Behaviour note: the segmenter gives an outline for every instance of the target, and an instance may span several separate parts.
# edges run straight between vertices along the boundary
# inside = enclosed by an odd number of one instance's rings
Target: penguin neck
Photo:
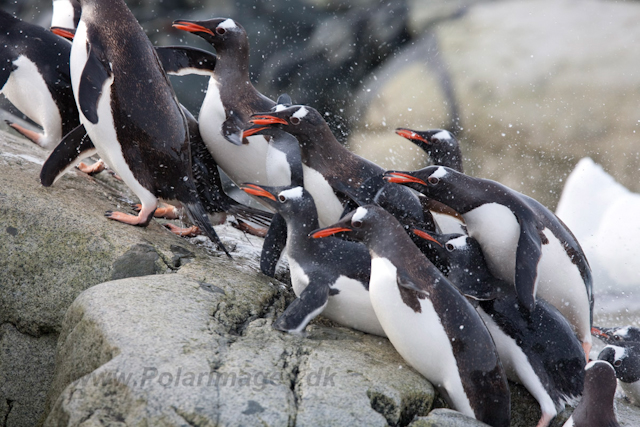
[[[314,230],[319,229],[319,224],[317,212],[313,206],[313,209],[309,208],[290,217],[284,217],[287,224],[287,238],[289,250],[296,251],[299,246],[308,244],[310,238],[308,235]]]
[[[450,145],[445,145],[447,146],[434,148],[428,151],[434,165],[441,165],[455,170],[459,172],[463,173],[462,159],[462,155],[459,147],[454,146]]]
[[[224,84],[240,88],[244,86],[253,87],[250,80],[249,69],[249,52],[248,43],[234,43],[229,45],[215,46],[217,58],[216,65],[214,73],[218,76],[220,80],[224,80]]]
[[[363,242],[368,248],[372,257],[376,257],[389,259],[394,264],[403,264],[409,257],[416,256],[423,258],[422,254],[413,243],[411,239],[406,232],[401,224],[395,222],[378,226],[365,236]]]

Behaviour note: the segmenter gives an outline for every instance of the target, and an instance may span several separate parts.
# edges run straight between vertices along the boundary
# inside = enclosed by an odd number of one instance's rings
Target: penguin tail
[[[203,231],[214,243],[218,249],[224,251],[229,258],[232,258],[230,254],[215,231],[208,218],[207,213],[201,203],[197,202],[182,202],[189,219]]]
[[[273,217],[273,213],[265,211],[238,203],[233,203],[226,212],[233,215],[237,218],[256,225],[267,228],[269,227]]]

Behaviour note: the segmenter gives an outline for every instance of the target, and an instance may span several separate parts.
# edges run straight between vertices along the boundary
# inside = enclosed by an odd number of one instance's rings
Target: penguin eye
[[[622,360],[615,360],[613,364],[614,367],[618,367],[621,366],[622,362]]]
[[[287,201],[287,199],[284,195],[280,194],[278,197],[279,201],[283,203]]]
[[[455,248],[453,244],[449,243],[448,242],[445,246],[446,250],[450,252],[453,252]]]
[[[428,179],[429,184],[436,185],[439,183],[439,179],[436,177],[430,176]]]
[[[616,341],[621,341],[623,338],[622,337],[618,335],[615,335],[613,336]]]
[[[216,33],[219,35],[224,35],[226,33],[226,29],[219,27],[216,28]]]
[[[294,125],[296,125],[300,124],[300,118],[296,117],[291,117],[290,119],[290,123]]]
[[[352,226],[355,228],[360,228],[362,225],[362,221],[356,220],[357,221],[352,221]]]

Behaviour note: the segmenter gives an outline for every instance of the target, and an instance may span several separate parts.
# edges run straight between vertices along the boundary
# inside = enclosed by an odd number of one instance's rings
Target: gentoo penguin
[[[0,70],[0,92],[20,111],[44,129],[42,133],[34,132],[14,123],[8,123],[11,127],[35,143],[47,149],[51,149],[69,132],[79,125],[78,113],[73,96],[69,71],[69,58],[71,47],[68,41],[36,25],[30,24],[16,18],[10,14],[0,10],[0,59],[2,63]]]
[[[433,165],[439,165],[449,167],[459,172],[463,172],[463,161],[459,143],[457,139],[447,130],[438,129],[425,131],[419,131],[403,128],[397,128],[396,133],[412,142],[425,151],[429,156]]]
[[[374,205],[365,205],[350,213],[334,225],[311,233],[314,238],[325,237],[339,233],[347,233],[349,238],[364,242],[372,258],[369,291],[372,305],[385,334],[403,358],[435,386],[455,409],[492,426],[508,426],[510,422],[510,396],[506,377],[491,336],[474,308],[465,298],[414,245],[402,226],[390,213]]]
[[[619,381],[620,386],[624,392],[629,401],[636,406],[640,406],[640,342],[625,342],[614,345],[608,345],[602,350],[598,356],[598,360],[603,360],[611,364],[615,371],[615,375]]]
[[[619,427],[614,408],[614,399],[616,387],[615,375],[611,365],[602,361],[593,361],[586,365],[585,372],[584,389],[582,399],[571,416],[562,427]]]
[[[301,332],[312,319],[320,314],[343,325],[369,333],[384,336],[384,332],[374,312],[368,292],[371,266],[371,258],[366,247],[360,243],[345,241],[335,237],[323,239],[311,239],[308,234],[319,227],[316,208],[312,196],[302,186],[286,187],[270,187],[246,184],[241,188],[249,194],[264,198],[286,221],[288,233],[286,253],[290,268],[292,285],[297,298],[273,324],[276,329],[289,332]]]
[[[289,177],[285,172],[287,168],[285,160],[269,143],[265,136],[258,135],[243,137],[243,131],[251,114],[261,111],[268,111],[278,105],[256,90],[251,82],[249,74],[249,44],[247,34],[243,27],[232,19],[224,18],[218,18],[210,20],[198,21],[176,20],[172,27],[190,32],[203,38],[215,48],[218,59],[214,75],[210,78],[208,88],[199,115],[200,131],[207,147],[223,171],[237,184],[248,182],[273,186],[293,185]],[[261,269],[264,274],[271,276],[275,275],[275,268],[285,243],[286,227],[284,220],[275,215],[271,223],[263,248],[261,259]]]
[[[640,329],[632,326],[618,327],[607,328],[595,326],[593,326],[591,330],[593,336],[599,338],[607,344],[616,345],[626,342],[640,342]]]
[[[138,23],[122,0],[81,0],[82,14],[73,43],[70,62],[72,84],[81,122],[100,155],[118,174],[140,199],[143,208],[137,216],[116,212],[106,212],[108,218],[134,225],[147,226],[157,206],[157,198],[176,199],[182,203],[190,219],[228,255],[210,223],[193,182],[187,121],[153,47]]]
[[[433,257],[447,264],[447,278],[464,294],[476,300],[477,309],[492,336],[501,360],[509,379],[524,385],[539,403],[542,415],[537,427],[546,427],[558,413],[564,409],[565,404],[575,402],[582,393],[585,361],[582,348],[566,319],[552,306],[540,298],[531,313],[521,310],[513,287],[490,274],[478,242],[471,237],[464,235],[438,235],[427,233],[422,230],[413,231],[430,244]]]
[[[279,108],[274,111],[254,114],[250,121],[254,125],[246,130],[260,135],[263,131],[254,128],[276,127],[296,137],[300,145],[304,174],[304,186],[312,195],[317,206],[321,226],[332,220],[337,221],[343,214],[343,202],[338,195],[346,195],[361,205],[374,202],[388,210],[402,220],[415,223],[422,223],[431,230],[434,226],[430,214],[425,215],[418,198],[411,192],[400,187],[386,184],[382,178],[384,170],[376,164],[354,154],[341,145],[335,138],[328,125],[318,111],[309,106],[296,105],[285,108]]]
[[[62,37],[67,38],[67,30],[72,29],[75,31],[79,22],[81,14],[81,7],[78,0],[53,0],[53,8],[51,24],[51,31]]]
[[[388,181],[406,185],[454,209],[463,216],[469,235],[479,242],[490,271],[494,276],[515,286],[518,298],[523,307],[532,312],[535,306],[535,296],[538,295],[554,306],[569,320],[582,343],[587,361],[591,345],[591,329],[593,302],[591,270],[579,244],[570,231],[552,212],[536,201],[494,181],[470,177],[447,167],[431,166],[414,172],[389,171],[384,176]]]

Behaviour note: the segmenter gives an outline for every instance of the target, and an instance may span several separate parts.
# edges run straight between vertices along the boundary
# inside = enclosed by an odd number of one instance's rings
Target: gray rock
[[[487,427],[488,425],[456,411],[449,409],[442,408],[433,410],[428,416],[417,418],[409,424],[409,427]]]
[[[321,420],[332,425],[387,425],[428,413],[434,396],[431,385],[402,361],[387,340],[344,329],[315,326],[303,337],[284,334],[270,328],[276,308],[283,309],[282,304],[272,305],[279,288],[253,275],[234,273],[239,283],[220,281],[224,292],[210,292],[181,273],[133,278],[100,284],[82,293],[67,311],[58,345],[56,372],[47,405],[50,409],[45,425],[79,425],[86,420],[118,420],[129,425],[143,420],[150,425],[181,425],[186,422],[201,425],[315,425]],[[252,288],[251,294],[238,295],[242,288]]]
[[[33,427],[44,413],[44,401],[53,377],[55,347],[57,339],[57,334],[44,335],[38,338],[20,333],[14,326],[8,323],[0,325],[0,418],[3,426],[22,427]]]

